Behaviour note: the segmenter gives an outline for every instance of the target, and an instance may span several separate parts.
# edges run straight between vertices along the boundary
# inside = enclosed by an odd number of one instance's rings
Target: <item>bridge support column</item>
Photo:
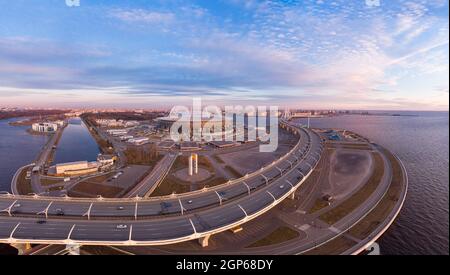
[[[25,253],[33,247],[30,246],[32,245],[28,243],[22,244],[24,243],[14,243],[10,244],[10,245],[18,250],[18,254],[21,255],[25,254]]]
[[[208,246],[208,242],[211,235],[207,235],[207,236],[199,238],[198,241],[199,239],[199,243],[202,247],[206,247]]]
[[[68,253],[68,255],[80,255],[80,245],[68,245],[67,244],[66,249]]]
[[[294,200],[295,198],[295,191],[293,192],[289,195],[289,199]]]

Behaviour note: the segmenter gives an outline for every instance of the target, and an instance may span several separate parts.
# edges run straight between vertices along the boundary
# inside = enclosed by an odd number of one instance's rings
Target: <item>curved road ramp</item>
[[[282,126],[299,136],[299,141],[291,151],[275,162],[253,173],[221,185],[197,191],[176,195],[148,198],[139,197],[116,199],[99,198],[95,199],[60,197],[18,196],[8,194],[0,195],[0,242],[13,244],[30,243],[61,244],[134,246],[139,245],[166,245],[200,238],[200,243],[207,245],[207,241],[211,235],[230,229],[249,221],[268,211],[293,193],[305,181],[319,161],[323,148],[319,136],[311,130],[297,127],[281,122]]]

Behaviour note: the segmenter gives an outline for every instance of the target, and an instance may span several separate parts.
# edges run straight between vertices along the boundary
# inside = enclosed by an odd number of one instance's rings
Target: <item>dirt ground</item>
[[[222,154],[218,155],[223,162],[227,165],[231,167],[241,174],[245,175],[245,174],[253,172],[270,163],[289,152],[296,143],[297,142],[297,138],[283,131],[279,131],[279,144],[277,150],[274,152],[259,152],[259,147],[253,147],[248,150]]]
[[[332,153],[330,161],[330,170],[328,180],[323,189],[323,194],[329,194],[338,200],[347,196],[365,182],[372,172],[372,159],[369,151],[345,149],[338,149]]]

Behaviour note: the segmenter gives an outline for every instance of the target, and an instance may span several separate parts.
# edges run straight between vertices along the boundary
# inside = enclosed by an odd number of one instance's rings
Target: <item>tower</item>
[[[198,174],[198,155],[196,153],[192,153],[189,158],[189,175],[192,176],[194,174]]]

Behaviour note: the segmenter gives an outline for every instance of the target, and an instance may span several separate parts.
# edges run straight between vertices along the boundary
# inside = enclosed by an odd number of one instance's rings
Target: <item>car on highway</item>
[[[127,227],[128,226],[124,224],[120,224],[115,227],[118,229],[126,229]]]
[[[187,202],[188,204],[192,204],[194,202],[192,200],[188,200]]]
[[[17,208],[21,207],[21,204],[19,203],[15,203],[17,204],[13,204],[15,205],[12,207]]]
[[[123,206],[119,206],[118,205],[117,210],[124,210],[124,207]]]
[[[46,222],[46,220],[39,220],[35,223],[40,224],[45,224]]]
[[[59,216],[63,216],[64,215],[64,211],[60,208],[59,208],[55,210],[57,216],[58,215]]]

